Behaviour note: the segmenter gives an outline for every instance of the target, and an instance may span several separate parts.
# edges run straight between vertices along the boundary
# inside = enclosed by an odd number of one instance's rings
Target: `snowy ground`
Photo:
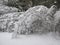
[[[57,37],[53,34],[52,36],[52,33],[47,34],[43,35],[36,35],[38,34],[34,35],[20,35],[19,38],[15,39],[12,39],[11,37],[12,33],[3,32],[5,33],[0,32],[0,45],[60,45],[60,39],[59,38],[55,38]],[[53,35],[54,35],[54,36],[53,37]]]

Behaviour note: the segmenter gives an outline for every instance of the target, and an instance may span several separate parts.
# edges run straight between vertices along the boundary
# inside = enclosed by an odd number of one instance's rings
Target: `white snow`
[[[32,34],[34,35],[30,34],[32,35],[20,35],[19,38],[13,39],[11,37],[12,33],[2,32],[0,32],[0,45],[60,45],[60,40],[56,38],[54,38],[56,37],[52,35],[53,33],[46,34],[42,35]]]

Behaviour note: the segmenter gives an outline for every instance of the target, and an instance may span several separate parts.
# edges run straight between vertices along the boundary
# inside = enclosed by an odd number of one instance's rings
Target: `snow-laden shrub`
[[[58,10],[54,16],[55,18],[55,31],[59,32],[60,34],[60,10],[59,11]]]
[[[56,11],[56,6],[54,4],[48,11],[48,8],[44,6],[40,5],[40,6],[31,7],[31,8],[27,10],[24,14],[20,15],[20,21],[17,22],[19,23],[14,23],[17,24],[18,29],[17,27],[17,32],[23,34],[28,34],[36,32],[45,32],[54,30],[54,15]],[[15,26],[16,26],[17,25],[15,25]],[[16,31],[15,30],[15,32],[16,32]]]
[[[14,7],[10,7],[0,4],[0,15],[3,14],[15,12],[18,12],[20,10]]]
[[[0,29],[1,29],[4,30],[2,29],[9,31],[7,32],[12,32],[12,28],[14,27],[14,22],[15,22],[19,20],[19,16],[24,12],[15,12],[11,13],[5,14],[4,15],[0,17]]]
[[[24,14],[20,15],[20,22],[19,20],[17,24],[19,28],[17,31],[18,32],[24,34],[28,33],[28,34],[32,32],[37,32],[38,30],[38,32],[43,30],[43,25],[42,24],[44,17],[45,17],[48,10],[48,8],[44,6],[40,5],[41,6],[36,6],[31,8],[27,10]]]
[[[45,29],[46,27],[48,31],[54,31],[55,30],[54,26],[55,28],[55,23],[54,19],[55,21],[54,17],[55,19],[54,14],[56,13],[57,9],[58,8],[54,5],[52,6],[51,7],[48,11],[45,18],[44,22],[43,23]]]
[[[4,20],[0,20],[0,31],[6,31],[6,22],[8,21]]]

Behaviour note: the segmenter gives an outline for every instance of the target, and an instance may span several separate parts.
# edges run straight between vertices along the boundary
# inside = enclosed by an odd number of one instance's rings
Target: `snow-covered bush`
[[[58,10],[54,16],[55,18],[55,33],[56,31],[60,33],[60,10],[59,11]]]
[[[42,24],[44,17],[45,17],[48,10],[48,8],[44,6],[40,5],[41,6],[36,6],[31,8],[27,10],[24,14],[20,15],[20,22],[19,20],[17,24],[19,28],[20,29],[16,31],[23,34],[29,33],[28,34],[32,32],[37,32],[38,30],[38,32],[43,30],[43,25]]]
[[[6,31],[6,22],[8,21],[4,20],[0,20],[0,31]]]
[[[15,38],[17,37],[17,34],[25,34],[38,33],[46,33],[52,31],[54,31],[55,27],[55,25],[54,14],[56,13],[56,9],[57,9],[55,5],[54,5],[49,9],[46,7],[41,5],[39,6],[32,7],[29,9],[24,13],[20,15],[20,17],[19,21],[15,23],[14,33],[13,33],[12,37]]]
[[[3,14],[15,12],[21,11],[20,10],[14,7],[10,7],[0,4],[0,15]]]
[[[4,14],[4,15],[0,17],[0,28],[3,30],[4,29],[9,32],[11,32],[14,25],[14,21],[15,22],[19,20],[19,16],[24,12],[14,12],[12,13]]]
[[[31,8],[27,10],[24,14],[20,15],[20,21],[17,22],[19,23],[16,23],[18,27],[18,28],[17,32],[23,34],[29,34],[35,32],[43,32],[52,31],[54,28],[54,15],[56,11],[56,6],[54,4],[48,11],[48,8],[44,6],[40,5],[41,6],[36,6]]]
[[[54,31],[55,27],[54,29],[55,25],[55,23],[54,19],[55,21],[54,17],[55,19],[54,14],[56,13],[57,9],[58,8],[54,5],[52,6],[51,7],[48,11],[46,15],[45,19],[43,23],[44,27],[47,28],[48,31]]]

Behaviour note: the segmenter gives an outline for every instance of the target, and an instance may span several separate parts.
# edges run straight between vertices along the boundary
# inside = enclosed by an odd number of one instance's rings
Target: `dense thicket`
[[[39,5],[44,5],[50,8],[53,4],[58,6],[59,8],[60,6],[59,7],[60,3],[60,0],[0,0],[0,3],[2,3],[6,5],[16,7],[22,10],[26,10],[31,7]]]
[[[53,4],[57,5],[59,8],[60,2],[60,0],[8,0],[8,5],[10,6],[14,6],[24,10],[26,10],[31,7],[33,6],[40,5],[44,5],[50,8]]]

